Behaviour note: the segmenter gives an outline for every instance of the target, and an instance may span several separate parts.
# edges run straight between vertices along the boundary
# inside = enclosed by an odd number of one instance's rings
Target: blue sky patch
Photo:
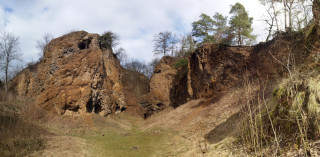
[[[13,11],[13,9],[8,7],[4,7],[5,12],[12,13]]]
[[[43,13],[49,11],[49,7],[45,7],[40,11]]]

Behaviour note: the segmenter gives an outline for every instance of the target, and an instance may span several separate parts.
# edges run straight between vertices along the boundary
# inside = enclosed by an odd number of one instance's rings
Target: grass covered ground
[[[93,145],[93,149],[90,150],[90,154],[94,154],[96,156],[103,156],[132,157],[137,156],[141,157],[154,156],[165,156],[166,152],[166,143],[168,140],[168,136],[167,132],[163,132],[159,130],[151,131],[143,131],[136,129],[132,129],[124,133],[120,133],[113,132],[95,136],[84,136],[89,145]]]
[[[50,118],[46,129],[55,134],[54,136],[49,138],[44,150],[34,155],[35,156],[53,156],[57,157],[64,156],[87,156],[102,157],[106,156],[111,157],[126,157],[137,156],[141,157],[158,156],[171,156],[175,154],[174,149],[177,143],[175,140],[177,133],[171,130],[157,128],[143,129],[139,126],[143,120],[142,118],[132,116],[124,112],[120,114],[107,117],[102,117],[98,115],[86,113],[82,114],[66,115]]]
[[[29,103],[27,99],[17,99],[9,96],[4,98],[5,93],[1,92],[0,103],[0,156],[6,157],[9,156],[25,156],[33,152],[38,151],[44,148],[45,141],[44,135],[48,133],[42,128],[32,121],[29,120],[26,116],[26,107],[28,103]]]

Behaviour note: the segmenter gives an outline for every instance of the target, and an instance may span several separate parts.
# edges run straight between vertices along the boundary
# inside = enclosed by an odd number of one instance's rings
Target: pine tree
[[[248,14],[243,5],[239,3],[235,3],[237,4],[233,5],[229,13],[233,15],[232,16],[229,22],[230,23],[230,27],[233,33],[236,40],[237,45],[240,46],[244,45],[245,40],[246,41],[250,43],[246,43],[249,44],[253,41],[255,40],[256,36],[251,34],[253,30],[251,26],[252,24],[253,18],[248,16]]]
[[[213,23],[214,29],[213,27],[214,35],[214,39],[216,43],[222,43],[223,41],[227,36],[227,29],[228,31],[227,22],[227,16],[223,16],[223,15],[219,13],[215,13],[215,15],[213,17]]]
[[[200,16],[200,20],[196,21],[192,23],[193,30],[192,31],[192,36],[196,37],[197,38],[197,42],[201,43],[206,42],[211,42],[212,40],[212,35],[211,37],[213,30],[213,21],[210,16],[207,15],[203,13]]]

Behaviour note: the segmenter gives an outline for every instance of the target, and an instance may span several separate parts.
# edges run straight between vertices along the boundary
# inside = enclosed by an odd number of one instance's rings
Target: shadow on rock
[[[209,143],[214,143],[212,144],[218,143],[227,137],[232,135],[237,128],[238,126],[238,124],[241,119],[240,114],[238,113],[234,114],[229,118],[229,119],[222,123],[218,125],[212,130],[207,134],[206,133],[205,138]]]

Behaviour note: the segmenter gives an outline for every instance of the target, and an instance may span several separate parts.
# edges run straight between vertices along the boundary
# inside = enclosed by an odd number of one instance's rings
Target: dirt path
[[[65,136],[50,136],[52,137],[48,137],[48,140],[45,145],[46,148],[44,150],[37,152],[30,156],[50,157],[89,157],[90,155],[88,149],[90,148],[86,142],[84,141],[86,140],[77,137]]]

